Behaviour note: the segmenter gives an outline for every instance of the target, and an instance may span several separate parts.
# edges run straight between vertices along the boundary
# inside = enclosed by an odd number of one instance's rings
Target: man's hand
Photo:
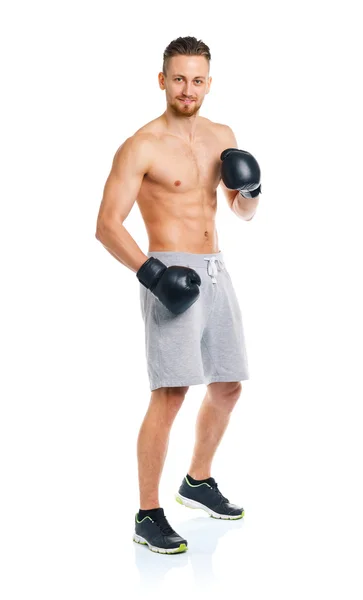
[[[136,275],[140,282],[156,296],[162,303],[167,308],[176,315],[182,313],[190,307],[199,297],[201,281],[199,274],[191,268],[177,265],[168,267],[158,259],[154,257],[150,257],[140,268],[137,272]]]
[[[253,198],[257,196],[261,193],[260,176],[260,168],[255,158],[248,152],[235,148],[227,148],[221,154],[220,159],[222,160],[221,175],[222,180],[225,186],[230,189],[239,190],[240,194],[247,198]]]

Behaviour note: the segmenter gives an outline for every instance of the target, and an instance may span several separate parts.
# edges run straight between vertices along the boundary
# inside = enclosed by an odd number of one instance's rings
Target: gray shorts
[[[142,316],[145,324],[145,346],[147,367],[151,391],[161,387],[186,386],[216,382],[229,382],[249,379],[248,365],[241,312],[236,294],[229,274],[225,266],[222,253],[200,254],[181,252],[148,252],[148,257],[153,256],[163,262],[166,266],[183,265],[194,269],[201,278],[200,294],[196,302],[188,309],[180,315],[174,315],[147,289],[140,282],[140,300]]]

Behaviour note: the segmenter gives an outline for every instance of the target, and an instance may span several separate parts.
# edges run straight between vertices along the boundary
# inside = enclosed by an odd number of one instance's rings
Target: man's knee
[[[240,396],[242,391],[242,385],[240,381],[236,382],[215,382],[208,385],[208,395],[211,401],[215,403],[217,406],[222,408],[226,410],[232,410]]]

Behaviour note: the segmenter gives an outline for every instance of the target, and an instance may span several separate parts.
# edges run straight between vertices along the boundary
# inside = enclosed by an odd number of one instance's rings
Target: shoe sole
[[[237,520],[243,518],[244,514],[244,509],[240,515],[224,515],[217,513],[211,509],[204,505],[194,500],[184,497],[178,492],[175,496],[176,501],[186,507],[194,509],[201,509],[208,513],[212,518],[228,520]]]
[[[169,549],[161,548],[151,545],[147,540],[135,533],[133,536],[133,541],[140,544],[145,545],[147,545],[150,550],[157,553],[168,554],[174,554],[184,552],[187,550],[187,545],[183,543],[179,545],[179,547],[173,549]]]

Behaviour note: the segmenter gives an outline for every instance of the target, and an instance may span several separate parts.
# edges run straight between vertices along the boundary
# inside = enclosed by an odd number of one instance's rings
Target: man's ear
[[[158,77],[159,85],[160,89],[165,90],[165,76],[163,72],[159,72]]]

